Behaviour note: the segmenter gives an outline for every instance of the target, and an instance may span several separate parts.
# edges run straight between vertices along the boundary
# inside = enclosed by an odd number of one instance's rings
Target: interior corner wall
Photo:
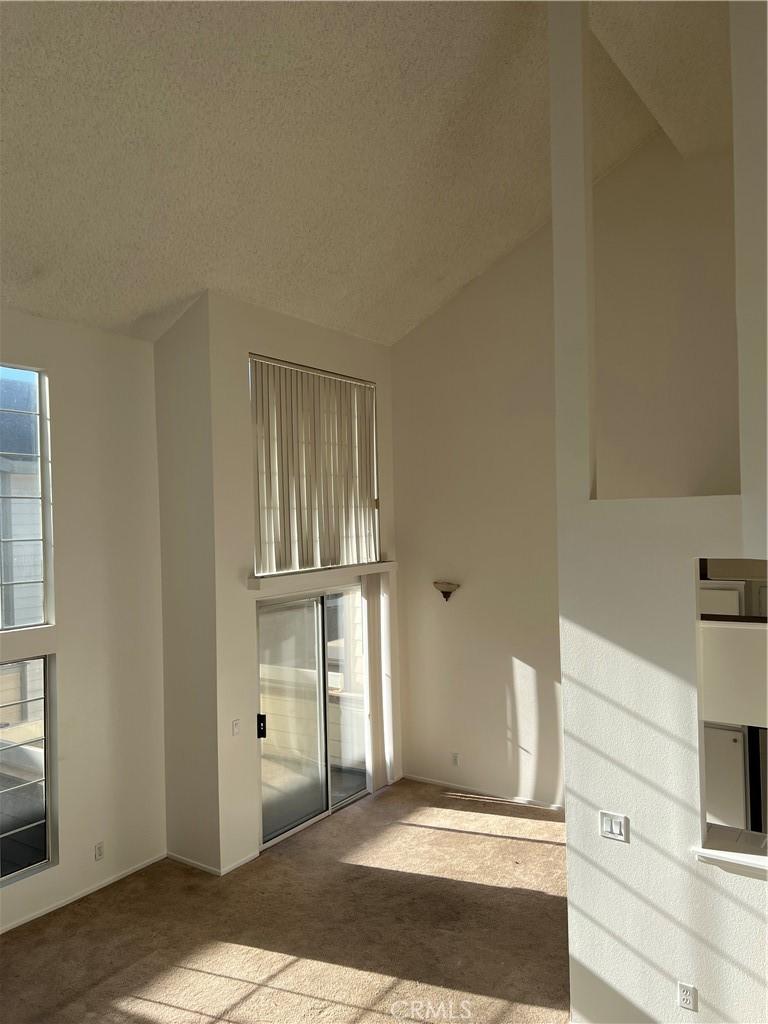
[[[224,872],[258,854],[260,833],[260,763],[253,728],[258,707],[258,682],[256,601],[246,582],[253,569],[255,517],[254,512],[253,455],[249,377],[249,354],[259,354],[372,381],[376,384],[377,421],[382,559],[394,559],[394,520],[392,494],[392,429],[390,349],[213,292],[208,295],[210,327],[210,391],[215,559],[216,651],[221,867]],[[237,719],[244,723],[238,735],[233,735],[232,722]],[[397,681],[395,672],[393,703],[397,701]],[[399,726],[395,742],[399,748]]]
[[[720,153],[684,159],[660,133],[594,187],[596,497],[601,498],[664,497],[739,493],[739,413],[734,264],[733,168],[730,154]]]
[[[165,854],[165,816],[159,513],[152,345],[148,343],[3,309],[1,352],[3,362],[45,370],[49,377],[51,416],[54,556],[57,762],[53,779],[57,797],[59,829],[59,863],[2,888],[0,919],[3,929],[66,903]],[[104,841],[104,859],[94,861],[94,844]]]
[[[481,277],[393,348],[396,521],[400,587],[400,628],[405,774],[506,798],[557,804],[562,802],[556,546],[551,271],[550,233],[541,230]],[[459,582],[460,588],[446,603],[432,585],[438,578]]]
[[[167,825],[168,853],[215,872],[221,868],[219,809],[217,726],[216,605],[214,555],[213,468],[210,398],[210,371],[208,297],[203,294],[155,344],[155,365],[162,557],[163,631]]]

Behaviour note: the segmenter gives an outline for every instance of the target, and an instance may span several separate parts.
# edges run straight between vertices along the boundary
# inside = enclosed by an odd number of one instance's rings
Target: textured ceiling
[[[611,1],[591,3],[591,23],[593,31],[681,154],[692,156],[724,149],[730,145],[732,139],[728,3],[714,2],[674,2],[651,0],[641,3],[619,3]]]
[[[2,3],[2,276],[5,301],[39,314],[155,339],[200,289],[216,288],[273,309],[381,342],[393,343],[547,219],[549,199],[546,5],[534,3],[32,3]],[[593,44],[595,174],[604,173],[657,130],[659,126],[596,39]],[[638,83],[651,75],[656,116],[668,132],[676,131],[665,80],[632,55],[615,14],[598,13],[602,38],[620,48]],[[618,4],[636,29],[646,7],[721,7],[721,4]],[[706,67],[687,62],[705,86]]]

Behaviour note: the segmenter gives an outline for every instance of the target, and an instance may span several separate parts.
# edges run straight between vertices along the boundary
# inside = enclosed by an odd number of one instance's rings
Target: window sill
[[[55,653],[56,647],[56,630],[55,625],[50,623],[31,626],[18,627],[0,632],[0,638],[2,645],[2,662],[8,662],[19,661]]]
[[[247,588],[253,592],[256,600],[265,600],[280,597],[324,591],[334,587],[357,583],[362,576],[374,574],[391,574],[396,568],[397,562],[384,561],[354,565],[320,569],[258,577],[252,576],[247,579]]]
[[[768,877],[768,853],[766,836],[740,829],[717,825],[709,825],[704,845],[693,848],[693,852],[699,861],[718,864],[728,867],[732,870],[747,869],[749,873],[757,873],[762,877]]]

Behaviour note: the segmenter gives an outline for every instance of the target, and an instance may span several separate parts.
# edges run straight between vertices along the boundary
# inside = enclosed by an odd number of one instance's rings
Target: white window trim
[[[4,877],[0,877],[0,889],[56,866],[59,862],[59,851],[57,721],[57,646],[55,621],[52,506],[51,416],[48,373],[41,368],[3,362],[4,365],[31,370],[39,374],[40,455],[43,540],[44,610],[45,622],[41,624],[16,626],[0,629],[0,663],[4,664],[45,658],[46,741],[46,789],[47,859]]]

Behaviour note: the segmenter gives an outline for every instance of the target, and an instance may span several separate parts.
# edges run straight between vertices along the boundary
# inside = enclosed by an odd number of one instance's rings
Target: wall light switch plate
[[[629,842],[629,820],[627,816],[622,815],[612,812],[600,811],[600,835],[603,837],[627,843]]]
[[[232,735],[237,737],[240,733],[240,720],[239,718],[232,721]]]
[[[693,1011],[698,1011],[698,993],[695,987],[686,983],[678,982],[678,1005],[682,1008]]]
[[[100,841],[94,845],[94,860],[99,861],[103,859],[104,855],[104,841]]]

